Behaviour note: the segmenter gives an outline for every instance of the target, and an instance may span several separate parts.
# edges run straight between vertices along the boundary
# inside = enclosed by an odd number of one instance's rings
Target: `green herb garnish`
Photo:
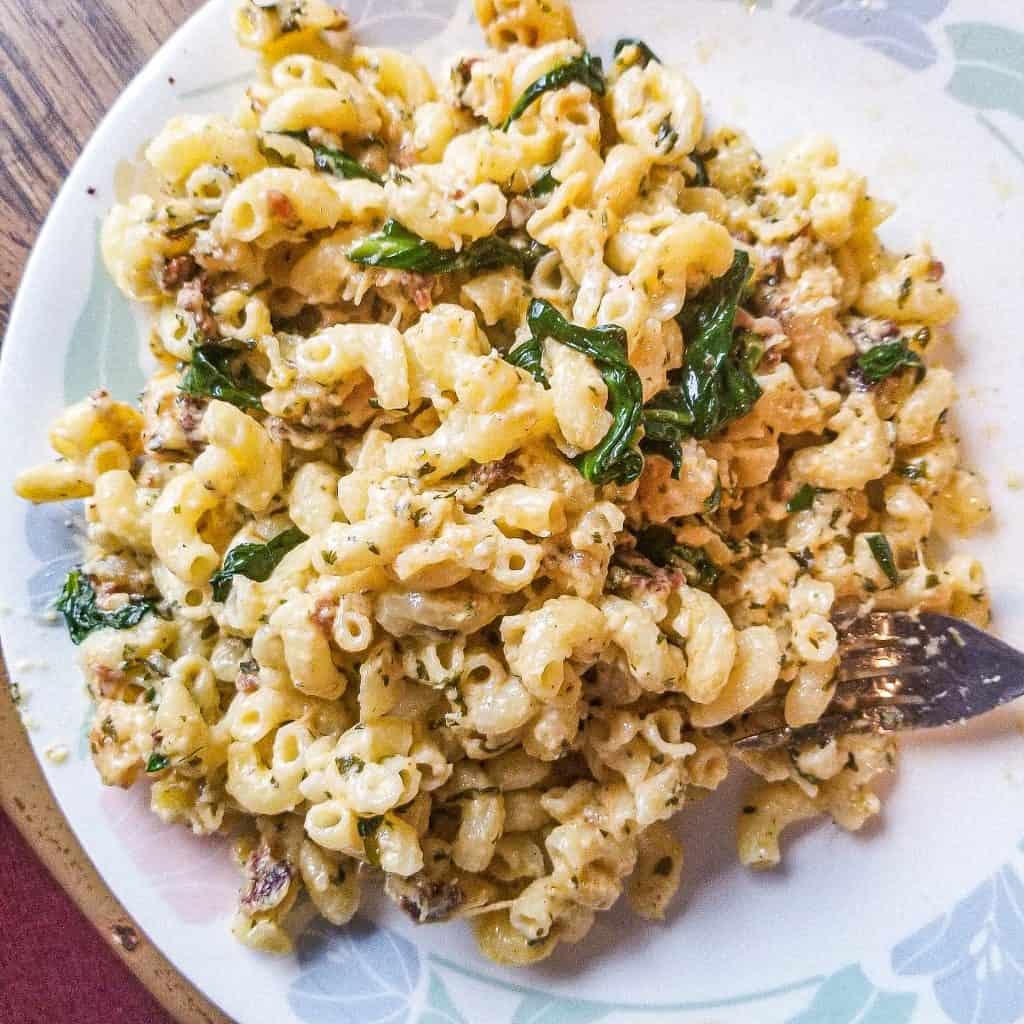
[[[357,831],[363,842],[364,852],[370,865],[381,867],[380,849],[377,834],[379,827],[384,821],[384,815],[376,815],[366,818],[359,818],[357,824]]]
[[[154,752],[148,758],[145,769],[146,773],[156,773],[168,767],[170,763],[169,759],[165,754]]]
[[[265,582],[287,553],[309,538],[296,527],[292,527],[279,534],[267,543],[248,543],[240,544],[229,550],[224,559],[222,567],[213,574],[210,579],[215,600],[222,602],[227,599],[234,575],[240,575],[257,582]]]
[[[190,232],[206,226],[210,223],[212,218],[208,216],[201,216],[187,223],[166,229],[164,233],[165,237],[172,239],[177,239],[182,237]]]
[[[104,611],[97,607],[95,590],[89,578],[76,568],[69,573],[54,606],[64,617],[72,642],[77,645],[96,629],[105,628],[126,629],[137,625],[145,615],[156,610],[156,601],[135,596],[129,599],[128,603],[113,611]]]
[[[786,508],[787,512],[791,514],[809,510],[813,505],[814,499],[819,490],[806,482],[799,489],[787,503]]]
[[[632,66],[638,64],[642,67],[646,67],[650,62],[661,63],[661,61],[648,45],[639,39],[626,37],[618,40],[614,45],[613,55],[617,60],[624,50],[633,46],[638,52],[638,59],[634,61]]]
[[[313,153],[315,166],[318,170],[346,179],[365,179],[379,185],[383,184],[382,177],[342,151],[334,148],[312,142],[306,129],[296,131],[284,131],[279,133],[298,140],[309,147]]]
[[[519,118],[540,96],[546,92],[562,88],[573,82],[579,82],[599,96],[603,96],[606,90],[606,86],[601,59],[586,52],[559,65],[542,75],[527,87],[514,106],[506,119],[500,127],[502,131],[507,131],[513,121]]]
[[[695,152],[688,154],[688,158],[695,165],[695,171],[691,179],[687,183],[692,187],[709,187],[711,183],[707,168],[707,161],[717,155],[717,151],[711,151],[706,154],[702,154]]]
[[[518,267],[526,277],[530,275],[538,259],[549,250],[531,239],[528,245],[521,248],[498,236],[491,236],[477,240],[460,251],[443,249],[410,231],[394,219],[389,219],[378,232],[361,239],[346,255],[354,262],[369,266],[426,273],[443,274],[465,271],[476,272],[508,265]]]
[[[668,153],[674,148],[679,138],[678,132],[673,127],[670,115],[666,115],[660,124],[655,143],[656,149],[660,152]]]
[[[920,381],[925,376],[925,368],[920,356],[914,350],[910,349],[904,339],[894,342],[876,345],[860,356],[857,362],[857,367],[865,380],[871,383],[878,383],[904,367],[915,367],[917,374],[917,380]]]
[[[355,755],[350,755],[336,758],[336,765],[339,773],[344,774],[354,771],[358,773],[365,767],[365,763],[363,759]]]
[[[922,461],[899,464],[894,470],[897,474],[909,480],[916,481],[927,479],[927,473],[926,464]]]
[[[895,588],[900,585],[900,576],[889,541],[883,533],[868,535],[866,539],[871,552],[882,571]]]
[[[245,367],[237,377],[233,376],[230,366],[230,359],[237,353],[212,345],[202,345],[192,349],[192,359],[179,385],[181,392],[198,397],[211,397],[228,402],[243,410],[262,410],[260,396],[269,389]]]

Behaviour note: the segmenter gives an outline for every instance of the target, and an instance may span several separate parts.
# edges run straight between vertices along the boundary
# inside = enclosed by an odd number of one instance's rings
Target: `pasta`
[[[103,225],[102,256],[119,289],[151,308],[155,365],[138,409],[99,390],[63,412],[49,434],[58,461],[21,472],[16,490],[30,502],[85,500],[88,544],[60,599],[97,712],[89,743],[102,781],[124,787],[148,776],[154,813],[201,833],[240,827],[237,855],[245,880],[232,931],[245,944],[275,953],[290,950],[289,914],[302,891],[334,926],[348,923],[371,877],[418,922],[469,918],[484,953],[505,964],[527,965],[580,938],[625,889],[639,914],[662,920],[684,874],[684,853],[667,822],[701,791],[715,790],[738,759],[762,778],[739,813],[738,857],[752,868],[777,865],[787,825],[820,814],[855,830],[880,808],[871,780],[895,764],[891,739],[850,737],[763,753],[737,753],[737,735],[818,721],[833,697],[839,653],[833,615],[841,606],[942,610],[985,624],[989,613],[983,568],[967,554],[943,555],[933,536],[974,531],[989,515],[984,483],[962,466],[947,415],[956,398],[954,373],[927,358],[957,309],[927,248],[901,257],[885,250],[874,233],[889,212],[826,139],[807,139],[770,163],[739,130],[705,124],[701,98],[686,76],[634,40],[622,40],[607,68],[585,48],[567,0],[475,0],[489,49],[456,57],[439,77],[398,51],[353,45],[344,15],[320,0],[286,5],[240,0],[232,17],[240,44],[260,53],[260,71],[235,114],[174,117],[145,150],[163,192],[116,205]]]

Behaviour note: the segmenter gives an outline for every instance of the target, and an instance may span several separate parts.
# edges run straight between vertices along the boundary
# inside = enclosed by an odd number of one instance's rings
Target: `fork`
[[[737,750],[765,750],[812,741],[825,742],[836,735],[864,733],[881,734],[962,723],[1024,695],[1024,654],[962,620],[937,613],[874,612],[836,619],[840,659],[835,696],[821,719],[807,726],[777,728],[748,735],[733,743]]]

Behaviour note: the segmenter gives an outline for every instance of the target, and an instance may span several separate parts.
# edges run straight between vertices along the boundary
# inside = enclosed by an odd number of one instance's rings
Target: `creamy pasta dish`
[[[500,963],[526,965],[581,937],[625,890],[638,913],[660,919],[681,881],[684,854],[668,823],[742,764],[760,777],[736,816],[739,860],[756,869],[779,863],[781,830],[815,814],[856,830],[880,808],[871,783],[895,763],[892,737],[848,736],[766,752],[734,751],[734,740],[765,729],[815,723],[832,700],[839,657],[833,615],[842,605],[941,610],[985,624],[989,605],[980,564],[932,545],[936,534],[968,533],[989,513],[982,483],[961,466],[948,416],[955,377],[935,359],[957,307],[929,250],[889,252],[875,233],[891,211],[823,138],[806,139],[769,161],[739,129],[705,124],[700,96],[683,72],[640,40],[623,39],[603,59],[587,50],[566,0],[475,0],[486,45],[430,70],[406,53],[359,45],[342,12],[320,0],[246,0],[233,11],[238,42],[259,53],[259,72],[232,113],[174,116],[145,149],[157,187],[111,209],[102,232],[103,259],[121,291],[151,308],[153,369],[136,408],[99,390],[64,411],[49,434],[59,460],[21,473],[17,492],[33,502],[84,499],[88,546],[58,598],[96,708],[90,748],[103,783],[126,787],[145,778],[160,819],[233,837],[244,878],[233,932],[253,948],[288,951],[290,912],[303,895],[334,925],[351,920],[365,886],[377,884],[418,923],[468,918],[484,953]]]

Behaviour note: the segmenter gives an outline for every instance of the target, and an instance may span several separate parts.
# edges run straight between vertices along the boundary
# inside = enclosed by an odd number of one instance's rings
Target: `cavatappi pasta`
[[[930,252],[889,253],[875,235],[889,211],[825,139],[810,139],[768,162],[741,131],[705,124],[699,95],[682,71],[628,40],[603,64],[586,50],[566,0],[475,0],[488,48],[456,57],[437,76],[406,54],[358,45],[341,13],[321,0],[237,5],[237,39],[262,55],[261,72],[234,113],[172,118],[145,152],[162,188],[113,208],[102,231],[103,258],[120,289],[152,308],[155,367],[136,408],[97,391],[62,413],[49,435],[59,461],[23,472],[17,491],[31,501],[85,500],[89,544],[60,598],[97,709],[91,747],[103,782],[126,787],[147,776],[155,813],[200,833],[233,829],[245,880],[234,930],[242,942],[275,952],[290,949],[287,915],[303,891],[326,919],[344,926],[373,879],[419,923],[470,917],[487,956],[526,965],[581,937],[626,888],[638,913],[661,918],[685,870],[682,848],[664,824],[696,796],[719,787],[735,757],[763,778],[739,813],[739,858],[753,868],[778,864],[780,831],[814,814],[855,830],[880,808],[870,783],[895,760],[891,739],[842,737],[819,747],[733,755],[732,739],[768,727],[814,723],[831,700],[838,657],[832,614],[840,604],[945,610],[984,624],[989,610],[982,568],[969,556],[935,554],[934,534],[971,531],[989,511],[982,483],[961,466],[946,415],[956,395],[953,374],[928,358],[957,310]]]

